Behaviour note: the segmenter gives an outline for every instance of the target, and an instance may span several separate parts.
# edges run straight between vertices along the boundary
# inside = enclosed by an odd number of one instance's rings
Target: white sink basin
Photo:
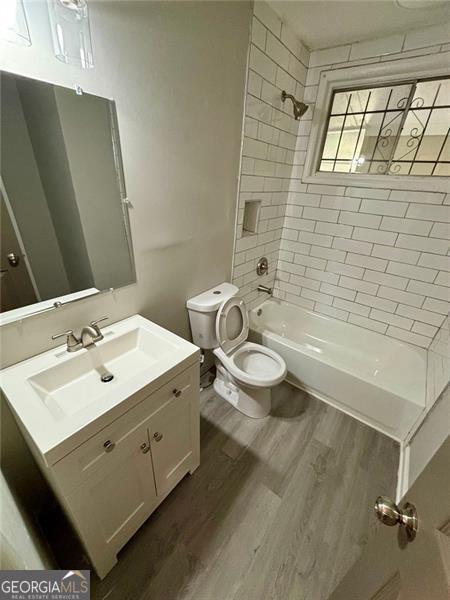
[[[137,374],[147,372],[150,367],[176,349],[173,343],[141,327],[136,327],[130,331],[108,339],[108,334],[101,345],[88,348],[84,351],[71,354],[70,359],[50,367],[27,379],[31,385],[55,419],[60,420],[79,412],[91,404],[96,403],[102,398],[111,394],[112,389],[132,380]],[[101,376],[109,373],[113,375],[111,382],[102,382]]]
[[[105,424],[123,413],[163,384],[171,370],[185,361],[187,367],[198,359],[198,348],[190,343],[140,316],[136,315],[103,329],[104,339],[93,347],[68,354],[63,346],[32,358],[2,371],[1,376],[2,389],[25,431],[30,437],[48,464],[52,464],[96,432]],[[103,383],[101,376],[112,373],[114,379]]]

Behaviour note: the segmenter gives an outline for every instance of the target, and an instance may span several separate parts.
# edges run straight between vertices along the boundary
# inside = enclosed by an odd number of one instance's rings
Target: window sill
[[[310,175],[306,174],[302,178],[303,183],[351,187],[374,188],[387,189],[449,193],[450,189],[450,177],[426,177],[414,176],[414,177],[390,175],[351,174],[334,172],[330,173],[318,171]]]

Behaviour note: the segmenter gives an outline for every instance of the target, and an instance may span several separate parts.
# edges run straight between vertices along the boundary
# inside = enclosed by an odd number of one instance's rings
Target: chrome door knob
[[[155,432],[153,436],[153,437],[157,443],[163,439],[163,435],[161,433],[157,432]]]
[[[389,498],[385,496],[379,496],[376,500],[374,508],[376,516],[384,525],[391,526],[399,525],[405,528],[408,540],[411,541],[415,538],[418,527],[418,516],[415,506],[409,503],[405,503],[401,508]]]

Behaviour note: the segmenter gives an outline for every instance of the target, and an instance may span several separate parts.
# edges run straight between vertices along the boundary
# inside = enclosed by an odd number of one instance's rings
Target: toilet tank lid
[[[227,300],[238,292],[238,287],[228,282],[224,282],[188,300],[186,304],[187,308],[200,312],[210,312],[217,311],[222,303]]]

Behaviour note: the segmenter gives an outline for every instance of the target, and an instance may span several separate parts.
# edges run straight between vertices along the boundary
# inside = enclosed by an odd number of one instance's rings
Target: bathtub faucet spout
[[[257,289],[258,291],[267,293],[268,295],[272,295],[273,293],[273,288],[268,287],[263,285],[258,285]]]

